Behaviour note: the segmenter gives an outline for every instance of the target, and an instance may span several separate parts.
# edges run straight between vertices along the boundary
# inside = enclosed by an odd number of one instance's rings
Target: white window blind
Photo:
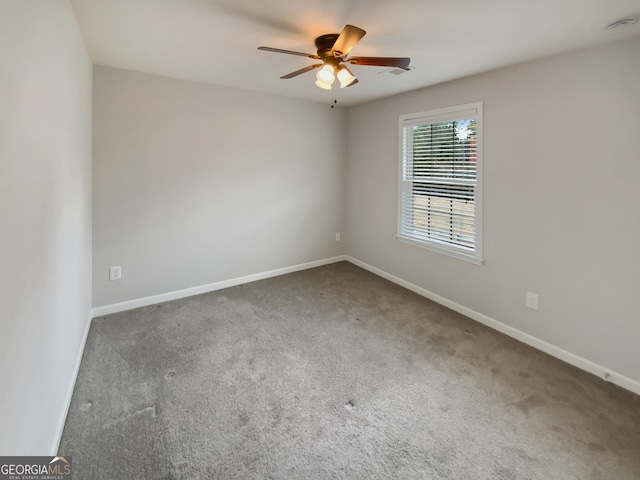
[[[481,160],[482,103],[466,105],[400,116],[400,167],[398,239],[478,263],[482,263],[481,236]]]

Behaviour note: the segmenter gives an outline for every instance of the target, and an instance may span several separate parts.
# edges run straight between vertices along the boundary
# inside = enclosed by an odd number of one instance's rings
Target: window
[[[476,263],[482,264],[481,210],[482,144],[482,102],[400,116],[400,154],[398,240]]]

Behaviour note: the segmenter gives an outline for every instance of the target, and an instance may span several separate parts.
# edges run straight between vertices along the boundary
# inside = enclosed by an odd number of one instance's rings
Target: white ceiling
[[[606,33],[605,26],[621,18],[640,15],[640,0],[233,0],[72,0],[79,24],[94,63],[148,73],[329,103],[333,92],[340,105],[351,105],[532,59],[640,35],[640,24]],[[385,68],[355,66],[351,68],[360,81],[356,86],[327,92],[314,85],[314,73],[307,73],[290,80],[278,79],[283,75],[316,62],[307,58],[260,51],[256,47],[265,46],[315,53],[314,38],[322,34],[340,32],[347,23],[363,28],[368,32],[350,53],[354,56],[409,56],[414,70],[399,76],[378,75]]]

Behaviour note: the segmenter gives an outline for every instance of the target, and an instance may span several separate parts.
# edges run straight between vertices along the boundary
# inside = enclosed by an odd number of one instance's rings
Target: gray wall
[[[0,340],[1,361],[0,366],[0,455],[47,455],[54,448],[75,371],[76,361],[90,313],[91,287],[91,90],[92,68],[71,7],[66,0],[30,0],[26,1],[3,1],[0,5]]]
[[[93,303],[96,307],[197,286],[344,254],[342,244],[335,242],[335,233],[343,230],[345,166],[345,111],[324,105],[98,66],[94,67],[94,114]],[[108,267],[122,265],[123,280],[108,282]]]
[[[640,39],[633,40],[511,67],[350,108],[347,120],[347,254],[483,314],[639,381],[638,343],[640,336],[640,313],[638,295],[640,284],[640,158],[638,141],[640,128]],[[395,238],[396,226],[398,150],[398,115],[477,101],[484,101],[484,164],[484,245],[486,265],[478,266],[398,242]],[[540,311],[528,310],[524,305],[526,290],[540,294]]]

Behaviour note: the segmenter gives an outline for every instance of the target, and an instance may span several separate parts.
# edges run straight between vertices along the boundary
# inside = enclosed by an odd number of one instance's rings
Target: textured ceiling
[[[113,67],[327,103],[335,96],[340,105],[351,105],[532,59],[640,35],[640,24],[609,32],[604,29],[610,23],[623,17],[640,16],[640,0],[341,0],[72,0],[79,24],[94,63]],[[280,80],[280,76],[313,63],[311,59],[256,50],[262,45],[311,53],[315,53],[314,39],[323,33],[339,33],[346,23],[362,27],[368,33],[350,53],[355,56],[409,56],[414,70],[399,76],[379,75],[385,68],[353,66],[352,70],[361,82],[352,87],[328,92],[314,86],[314,73],[308,73],[289,80]]]

